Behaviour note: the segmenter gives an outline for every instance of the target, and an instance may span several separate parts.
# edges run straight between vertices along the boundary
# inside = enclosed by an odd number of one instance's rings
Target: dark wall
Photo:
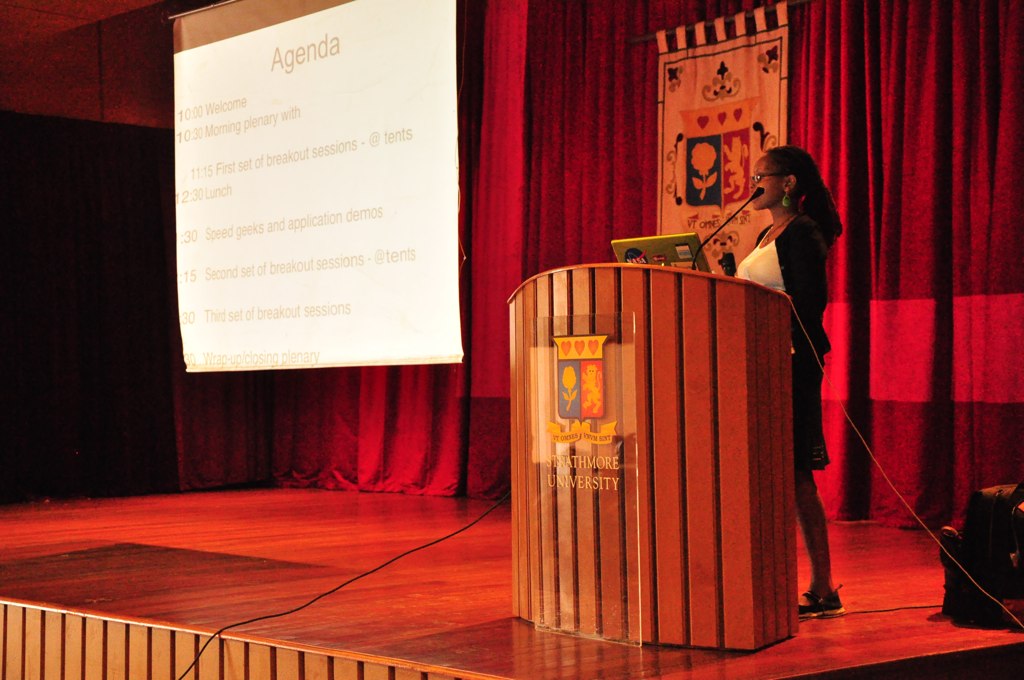
[[[3,349],[3,385],[0,389],[0,471],[0,502],[47,495],[113,495],[173,490],[178,486],[171,384],[174,300],[170,300],[174,253],[165,235],[173,234],[172,139],[171,131],[0,112],[0,215],[7,255],[0,270],[0,345]]]
[[[173,54],[172,25],[167,19],[164,4],[158,3],[153,6],[83,26],[73,26],[38,37],[19,37],[16,49],[4,49],[4,63],[0,65],[0,110],[31,114],[165,128],[173,127]],[[53,22],[59,22],[60,16],[53,16]]]

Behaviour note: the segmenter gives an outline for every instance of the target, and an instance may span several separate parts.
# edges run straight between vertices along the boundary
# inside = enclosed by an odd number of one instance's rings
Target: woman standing
[[[753,207],[770,211],[773,223],[759,235],[755,249],[738,265],[737,276],[785,292],[791,297],[796,314],[792,320],[793,414],[797,516],[811,564],[811,584],[798,603],[800,619],[842,616],[845,612],[832,577],[826,518],[812,471],[824,469],[829,462],[823,436],[821,395],[822,373],[818,358],[822,360],[831,347],[821,321],[828,297],[825,263],[829,249],[843,229],[832,197],[813,158],[804,150],[792,145],[769,149],[753,166],[752,189],[761,186],[765,192],[752,203]]]

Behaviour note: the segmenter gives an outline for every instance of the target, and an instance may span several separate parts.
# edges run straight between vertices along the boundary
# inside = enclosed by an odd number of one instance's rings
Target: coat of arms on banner
[[[751,166],[750,125],[752,102],[742,101],[710,109],[681,113],[684,120],[683,128],[689,135],[682,132],[677,135],[677,146],[673,151],[676,162],[673,169],[686,175],[672,182],[676,192],[683,190],[685,195],[675,194],[674,199],[677,205],[684,203],[690,207],[711,206],[720,209],[726,205],[746,199],[750,195],[749,170]]]
[[[658,40],[664,48],[659,60],[661,162],[660,167],[659,233],[695,232],[703,241],[749,198],[754,188],[749,180],[752,166],[767,149],[785,142],[787,119],[787,77],[785,59],[787,35],[784,11],[779,11],[779,27],[767,31],[763,7],[755,12],[758,31],[748,36],[742,13],[733,19],[738,35],[727,39],[723,20],[715,23],[720,35],[714,44],[704,44],[704,26],[699,26],[700,46],[668,51],[663,33]],[[753,248],[756,235],[771,217],[760,219],[749,206],[704,248],[713,271],[718,271],[717,261],[725,253],[733,253],[738,262]]]
[[[596,444],[608,444],[613,442],[616,430],[617,421],[600,424],[595,431],[593,425],[605,416],[607,395],[605,379],[604,345],[608,335],[579,335],[575,336],[557,336],[553,338],[557,352],[557,362],[554,382],[557,394],[557,414],[559,418],[571,421],[567,430],[563,430],[558,422],[548,422],[548,431],[555,443],[570,443],[582,440]]]

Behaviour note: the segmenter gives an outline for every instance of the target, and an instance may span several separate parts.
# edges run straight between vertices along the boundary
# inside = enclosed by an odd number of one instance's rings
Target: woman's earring
[[[788,190],[787,189],[781,202],[781,205],[786,208],[790,207],[792,203]]]

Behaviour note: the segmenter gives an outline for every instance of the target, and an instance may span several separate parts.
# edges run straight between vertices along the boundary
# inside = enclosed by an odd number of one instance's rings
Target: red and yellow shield
[[[555,336],[553,340],[557,349],[555,384],[557,395],[557,413],[559,418],[575,420],[566,432],[556,423],[548,423],[548,430],[556,442],[568,443],[582,439],[596,443],[610,443],[615,432],[616,422],[602,424],[597,430],[583,420],[596,420],[605,417],[607,396],[605,378],[604,345],[608,335],[581,335],[577,336]]]

